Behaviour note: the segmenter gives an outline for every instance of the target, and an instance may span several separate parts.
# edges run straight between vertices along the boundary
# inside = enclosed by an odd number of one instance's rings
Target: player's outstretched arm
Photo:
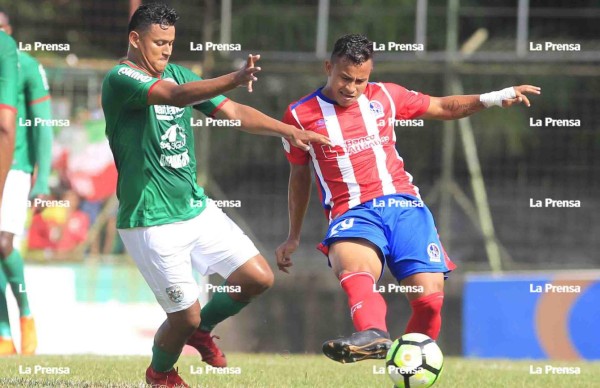
[[[159,82],[155,84],[148,96],[148,105],[168,105],[180,107],[185,107],[215,97],[239,86],[247,87],[251,92],[251,82],[257,80],[255,75],[262,68],[254,66],[254,62],[259,60],[260,55],[250,56],[247,62],[246,66],[239,70],[216,78],[190,82],[180,85],[170,82]]]
[[[541,88],[530,85],[521,85],[503,89],[503,90],[477,95],[457,95],[442,97],[431,97],[429,108],[421,117],[425,119],[432,119],[447,120],[458,119],[469,116],[483,109],[494,106],[509,107],[513,105],[522,103],[529,107],[531,104],[526,94],[532,94],[537,95],[541,94]]]
[[[287,240],[276,249],[276,256],[278,268],[285,273],[289,273],[288,268],[292,266],[291,256],[299,246],[300,240],[301,229],[308,205],[310,197],[311,183],[311,176],[309,164],[303,165],[290,163],[290,174],[288,188],[289,231]]]
[[[292,145],[307,151],[309,149],[308,142],[314,142],[327,145],[331,145],[329,138],[311,131],[303,131],[291,125],[286,124],[270,117],[253,108],[230,100],[225,103],[216,114],[217,118],[222,118],[241,121],[241,130],[254,134],[277,136],[283,137],[289,140]]]

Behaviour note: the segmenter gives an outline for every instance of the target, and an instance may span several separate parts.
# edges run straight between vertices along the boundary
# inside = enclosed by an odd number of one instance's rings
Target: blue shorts
[[[395,278],[399,281],[414,274],[426,272],[439,273],[448,273],[456,267],[447,256],[440,242],[437,230],[435,226],[432,214],[422,201],[414,196],[403,194],[393,194],[376,198],[352,208],[333,221],[330,225],[325,238],[320,245],[322,251],[327,254],[329,246],[336,241],[361,238],[367,240],[379,248],[381,255]]]

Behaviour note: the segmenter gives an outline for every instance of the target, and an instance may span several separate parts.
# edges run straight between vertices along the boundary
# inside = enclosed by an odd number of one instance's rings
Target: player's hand
[[[261,68],[255,66],[255,62],[260,59],[260,55],[255,55],[249,54],[248,59],[247,57],[246,65],[235,74],[235,84],[241,87],[247,87],[249,93],[253,91],[252,83],[257,80],[255,73],[260,72]]]
[[[299,245],[299,240],[293,240],[289,239],[282,243],[276,250],[276,255],[277,265],[279,270],[289,274],[289,267],[293,266],[291,256],[297,249]]]
[[[293,132],[289,139],[290,143],[295,146],[308,152],[310,149],[309,143],[312,142],[331,146],[332,144],[330,140],[325,136],[316,133],[312,131],[306,131],[300,130],[293,126]]]
[[[50,198],[50,196],[45,194],[37,194],[32,197],[32,204],[34,208],[34,214],[37,214],[42,212],[45,208],[45,204]]]
[[[528,108],[531,105],[529,99],[524,94],[533,94],[537,95],[541,94],[541,88],[536,86],[528,85],[521,85],[519,86],[513,86],[514,91],[515,89],[516,96],[515,98],[503,100],[502,105],[503,108],[509,107],[516,104],[524,103]]]

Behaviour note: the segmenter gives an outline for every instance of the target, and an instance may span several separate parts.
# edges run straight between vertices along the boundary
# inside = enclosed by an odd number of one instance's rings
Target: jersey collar
[[[126,59],[120,62],[120,64],[124,64],[130,67],[143,72],[149,76],[156,78],[151,75],[151,74],[144,69],[140,67],[136,64],[130,60]],[[160,77],[161,79],[162,77],[162,73]]]

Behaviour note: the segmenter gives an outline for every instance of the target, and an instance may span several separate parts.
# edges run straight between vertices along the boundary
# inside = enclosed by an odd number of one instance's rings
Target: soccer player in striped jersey
[[[539,94],[539,88],[529,85],[517,86],[481,95],[459,95],[443,97],[433,97],[390,83],[368,82],[373,66],[373,45],[366,37],[359,35],[345,35],[336,42],[330,59],[325,64],[327,84],[289,106],[282,120],[305,131],[328,135],[333,146],[313,144],[308,151],[297,148],[283,140],[285,152],[291,167],[289,183],[289,208],[290,226],[288,239],[275,250],[279,269],[287,273],[292,264],[291,256],[299,245],[301,227],[310,196],[311,173],[309,163],[313,166],[321,200],[329,222],[329,229],[319,248],[325,254],[348,299],[348,304],[356,332],[348,337],[327,341],[323,344],[323,351],[329,358],[343,363],[372,358],[384,358],[391,342],[386,323],[386,303],[375,287],[386,265],[399,283],[405,287],[413,311],[405,332],[420,332],[437,339],[440,329],[445,275],[455,268],[442,247],[431,213],[422,201],[419,192],[395,147],[396,135],[394,128],[395,121],[415,118],[449,120],[465,117],[493,105],[508,107],[519,103],[530,104],[525,94]]]
[[[216,367],[226,367],[225,356],[214,343],[210,333],[218,323],[242,310],[250,301],[270,287],[273,281],[273,274],[267,262],[240,228],[208,199],[202,188],[197,185],[193,132],[190,121],[193,107],[207,115],[230,120],[240,120],[242,129],[251,133],[284,137],[296,146],[307,149],[309,142],[330,143],[323,135],[305,132],[269,117],[248,106],[236,103],[220,94],[256,79],[255,73],[260,70],[249,61],[246,67],[236,72],[210,80],[203,80],[188,69],[169,62],[175,38],[176,11],[163,4],[153,3],[140,6],[134,13],[129,24],[129,46],[127,59],[108,72],[103,84],[102,103],[107,123],[106,132],[118,171],[117,195],[119,199],[117,227],[127,249],[167,315],[166,320],[155,335],[152,360],[146,371],[146,381],[153,386],[187,386],[174,367],[184,345],[189,344],[200,352],[204,361]],[[210,300],[201,310],[198,300],[199,290],[192,273],[192,267],[203,275],[218,273],[227,281],[222,292],[215,292]]]
[[[27,214],[29,196],[35,197],[49,194],[48,181],[50,169],[52,130],[43,120],[36,123],[36,119],[47,120],[51,118],[51,113],[48,90],[48,86],[43,68],[35,59],[23,52],[18,52],[19,67],[17,105],[17,121],[15,137],[15,145],[11,168],[7,176],[0,212],[0,354],[12,354],[16,353],[12,337],[7,307],[6,294],[7,282],[10,286],[20,309],[21,354],[34,354],[37,344],[37,337],[33,318],[30,309],[24,275],[24,263],[19,251],[20,237],[24,231]],[[0,25],[7,34],[13,34],[7,13],[0,9]],[[33,190],[31,187],[32,173],[37,165],[37,177]]]

